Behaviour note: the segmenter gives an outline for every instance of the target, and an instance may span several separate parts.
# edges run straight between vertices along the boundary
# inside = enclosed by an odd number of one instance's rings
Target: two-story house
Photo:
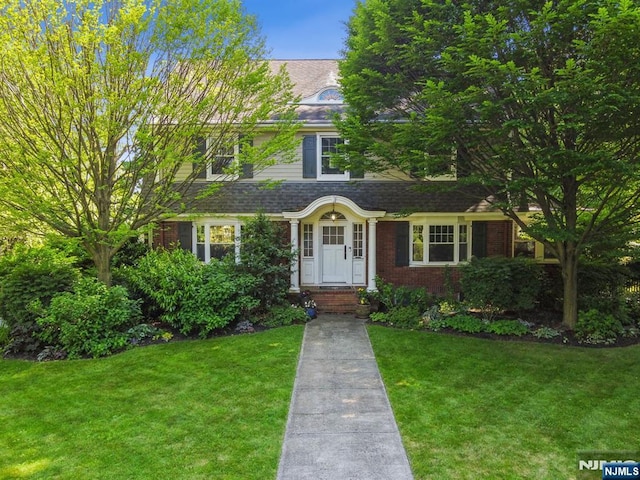
[[[300,100],[297,111],[301,125],[295,162],[279,162],[259,172],[243,167],[241,178],[226,183],[217,195],[195,201],[189,212],[163,223],[155,236],[156,244],[167,245],[177,242],[206,262],[240,247],[243,219],[261,210],[274,221],[286,224],[292,246],[298,254],[298,261],[291,275],[291,292],[314,287],[363,287],[374,290],[376,276],[399,285],[423,286],[435,293],[443,293],[446,267],[456,281],[456,266],[473,256],[526,254],[530,256],[542,255],[540,246],[518,236],[513,223],[499,212],[493,210],[482,194],[469,191],[431,192],[415,188],[415,181],[399,172],[367,173],[346,171],[334,164],[336,148],[343,141],[331,121],[332,116],[344,107],[339,85],[337,60],[291,60],[270,62],[274,70],[285,64]],[[212,181],[224,181],[219,167],[232,161],[239,150],[239,146],[215,156],[203,178],[196,181],[188,195],[193,198]],[[443,182],[456,182],[455,173],[435,180]],[[274,189],[263,188],[266,180],[280,181]],[[264,133],[253,142],[269,136],[269,126],[265,124]]]

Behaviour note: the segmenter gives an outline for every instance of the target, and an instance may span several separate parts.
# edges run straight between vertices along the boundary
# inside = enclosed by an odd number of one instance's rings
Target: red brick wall
[[[512,257],[512,248],[513,226],[512,221],[508,220],[504,221],[489,221],[487,227],[487,256],[503,256]]]
[[[168,248],[173,245],[177,244],[179,242],[178,233],[178,222],[163,222],[153,231],[153,247],[161,247]]]
[[[382,222],[377,223],[377,274],[385,281],[396,285],[419,286],[426,288],[430,292],[441,295],[445,294],[446,272],[449,271],[455,292],[459,292],[459,271],[457,267],[453,266],[447,268],[440,266],[412,266],[396,267],[396,250],[395,246],[396,238],[396,222]],[[512,221],[490,221],[487,227],[487,256],[511,256],[512,230]]]

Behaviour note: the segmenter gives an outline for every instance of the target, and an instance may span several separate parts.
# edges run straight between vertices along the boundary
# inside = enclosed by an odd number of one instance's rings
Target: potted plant
[[[300,293],[300,304],[305,310],[308,316],[312,319],[317,318],[317,306],[316,302],[312,299],[309,291],[304,291]]]
[[[370,303],[369,292],[365,288],[361,287],[356,290],[358,301],[355,311],[355,316],[358,318],[368,318],[370,313]]]

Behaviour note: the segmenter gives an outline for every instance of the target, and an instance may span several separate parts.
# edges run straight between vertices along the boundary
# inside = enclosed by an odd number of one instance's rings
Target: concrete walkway
[[[409,480],[413,478],[399,432],[377,366],[363,321],[348,315],[321,315],[318,319],[308,323],[305,329],[277,479],[282,480]]]

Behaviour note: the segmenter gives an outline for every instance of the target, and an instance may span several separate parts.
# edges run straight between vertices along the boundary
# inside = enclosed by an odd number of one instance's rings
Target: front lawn
[[[393,329],[373,326],[368,329],[375,353],[416,479],[478,479],[482,478],[525,479],[569,479],[578,477],[577,455],[582,451],[640,451],[640,346],[610,349],[577,348],[522,342],[508,342]]]
[[[0,478],[113,479],[275,479],[304,326],[293,326],[254,334],[200,341],[178,342],[136,349],[104,359],[42,363],[0,359]]]

